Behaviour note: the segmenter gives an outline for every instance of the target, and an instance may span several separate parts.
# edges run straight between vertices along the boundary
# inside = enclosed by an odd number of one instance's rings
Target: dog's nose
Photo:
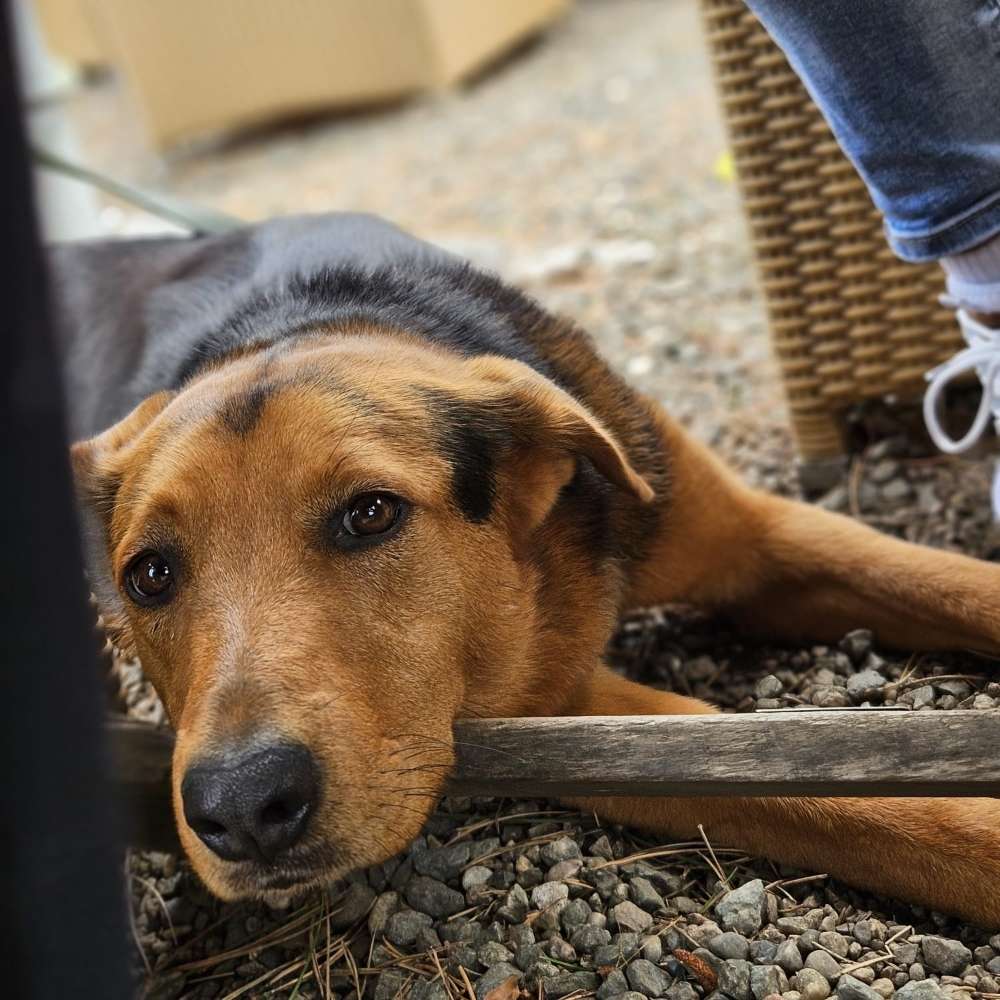
[[[199,763],[188,770],[182,782],[181,791],[185,819],[197,836],[218,856],[228,861],[253,860],[270,862],[301,839],[315,804],[318,788],[315,760],[305,747],[282,744],[255,750],[234,760]]]

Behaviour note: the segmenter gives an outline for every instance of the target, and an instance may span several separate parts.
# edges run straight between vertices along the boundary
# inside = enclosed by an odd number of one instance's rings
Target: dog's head
[[[562,664],[548,679],[537,676],[541,634],[554,630],[539,602],[538,547],[574,547],[572,529],[550,514],[584,456],[606,481],[645,500],[652,495],[606,430],[576,401],[527,366],[495,356],[464,358],[397,336],[355,330],[349,337],[304,337],[209,369],[175,392],[150,397],[115,427],[72,449],[78,485],[102,564],[92,582],[113,640],[138,654],[177,731],[172,789],[181,840],[201,877],[221,897],[261,896],[273,901],[399,851],[417,834],[439,795],[453,761],[452,722],[461,715],[502,716],[555,708],[573,669]],[[607,625],[598,614],[573,625],[574,639],[598,649]]]

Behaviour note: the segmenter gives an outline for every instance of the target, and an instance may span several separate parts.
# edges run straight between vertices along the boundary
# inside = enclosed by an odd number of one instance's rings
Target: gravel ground
[[[145,150],[122,95],[110,81],[77,97],[70,108],[91,164],[246,218],[338,208],[376,211],[497,271],[590,328],[608,359],[759,485],[795,496],[794,457],[735,190],[715,167],[725,146],[693,0],[582,0],[571,17],[472,87],[373,114],[321,121],[190,148],[161,161]],[[133,854],[130,861],[137,980],[151,997],[326,996],[426,1000],[515,1000],[520,990],[543,999],[582,995],[721,999],[854,1000],[1000,997],[1000,937],[920,910],[849,890],[818,873],[788,872],[713,844],[660,845],[549,803],[446,799],[410,852],[288,912],[212,901],[181,860],[167,854]],[[784,648],[746,642],[717,621],[657,609],[629,616],[609,647],[609,661],[639,680],[706,698],[732,711],[871,703],[911,710],[996,708],[1000,695],[988,662],[969,655],[910,656],[873,648],[870,635],[854,631],[835,647]],[[842,483],[819,501],[902,537],[989,557],[995,553],[987,506],[987,461],[956,462],[933,456],[907,429],[913,417],[872,405],[854,415],[858,428],[880,440],[857,457]],[[162,722],[162,710],[135,665],[120,665],[119,678],[132,714]],[[140,214],[109,203],[101,219],[107,232],[138,232],[157,227]]]

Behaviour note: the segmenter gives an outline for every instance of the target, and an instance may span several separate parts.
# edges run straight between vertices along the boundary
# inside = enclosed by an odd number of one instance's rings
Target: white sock
[[[984,243],[965,252],[952,256],[942,258],[941,263],[946,272],[948,294],[962,308],[975,313],[1000,313],[1000,233]]]

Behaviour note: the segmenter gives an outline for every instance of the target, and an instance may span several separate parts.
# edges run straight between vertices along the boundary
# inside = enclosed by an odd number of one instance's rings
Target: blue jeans
[[[890,246],[902,259],[917,262],[958,254],[1000,233],[1000,0],[746,0],[782,49],[828,120],[842,148],[858,168],[884,218]]]

